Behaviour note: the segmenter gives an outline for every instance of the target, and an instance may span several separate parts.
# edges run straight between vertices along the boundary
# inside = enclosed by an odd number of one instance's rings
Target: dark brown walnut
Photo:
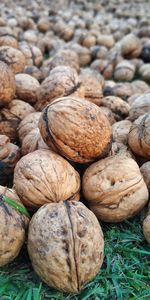
[[[28,103],[18,99],[16,99],[12,100],[9,104],[8,107],[11,113],[16,116],[21,120],[31,113],[35,112],[35,109]]]
[[[142,45],[140,39],[135,36],[135,35],[131,33],[131,34],[126,35],[121,41],[121,51],[123,56],[127,58],[134,58],[139,57],[142,50]]]
[[[149,83],[150,83],[150,63],[145,63],[147,64],[144,64],[140,67],[139,72],[140,76],[141,74],[142,79]]]
[[[18,131],[17,133],[18,126],[20,122],[21,121],[19,117],[10,112],[10,110],[4,108],[0,110],[0,134],[3,134],[8,136],[12,142],[16,142],[16,141],[18,137]]]
[[[54,67],[61,66],[61,65],[68,66],[74,68],[79,74],[80,68],[79,63],[79,59],[77,53],[74,51],[69,49],[65,49],[56,53],[56,55],[52,57],[48,64],[47,65],[51,71]]]
[[[5,33],[7,34],[1,34],[0,32],[0,46],[9,46],[14,48],[18,48],[18,42],[15,36],[14,36],[10,34]]]
[[[9,138],[5,135],[0,135],[0,184],[6,184],[12,180],[12,177],[14,169],[15,166],[20,157],[20,150],[18,146],[11,143]]]
[[[146,204],[148,200],[148,191],[146,185],[140,172],[140,170],[136,162],[131,158],[127,157],[124,155],[114,155],[116,156],[109,157],[99,161],[91,165],[85,172],[83,178],[83,191],[85,198],[88,202],[90,208],[100,220],[107,222],[119,222],[131,217],[137,214]]]
[[[22,142],[21,151],[21,152],[23,156],[29,153],[39,149],[49,149],[49,148],[45,143],[42,138],[40,133],[39,128],[35,128],[31,130],[24,138]]]
[[[52,202],[56,202],[70,200],[79,200],[80,184],[80,177],[78,173],[71,165],[68,161],[63,158],[59,155],[49,150],[45,150],[40,149],[26,155],[21,158],[17,164],[14,171],[14,181],[15,189],[20,198],[21,198],[23,203],[31,209],[36,209],[46,203]]]
[[[25,57],[21,51],[12,47],[6,46],[1,46],[0,49],[0,61],[2,61],[6,63],[10,67],[14,74],[23,72],[26,62],[26,61]]]
[[[143,222],[143,231],[145,238],[149,244],[150,242],[150,206],[149,206],[147,214]]]
[[[128,61],[124,60],[122,61],[116,65],[114,72],[114,79],[117,81],[129,81],[133,79],[135,72],[135,68],[133,64]]]
[[[91,63],[91,69],[96,70],[96,71],[101,73],[104,77],[106,79],[108,79],[112,77],[113,73],[113,67],[112,63],[111,63],[106,59],[95,59],[97,60],[93,60],[95,61]]]
[[[122,118],[124,118],[128,116],[130,108],[129,104],[120,98],[115,96],[106,96],[108,97],[103,97],[101,103],[102,106],[105,106],[112,110],[112,112],[116,114],[117,115],[118,115]]]
[[[2,106],[10,102],[13,98],[15,94],[16,88],[15,78],[13,73],[11,69],[4,63],[0,61],[0,106]]]
[[[50,148],[55,146],[55,150],[59,153],[72,161],[83,163],[89,162],[95,160],[96,158],[105,156],[109,150],[111,143],[112,136],[112,132],[110,124],[107,118],[101,111],[97,105],[86,100],[74,97],[64,97],[56,100],[44,109],[44,110],[39,121],[39,128],[42,136],[45,142]]]
[[[150,92],[146,92],[148,93],[145,93],[136,98],[134,102],[132,104],[130,109],[129,116],[130,120],[132,121],[136,120],[139,116],[143,115],[149,111],[150,109]]]
[[[150,193],[150,161],[148,161],[144,163],[140,168],[140,170],[143,176],[145,182]]]
[[[20,99],[30,103],[33,104],[37,101],[37,90],[40,86],[40,85],[37,79],[30,75],[22,73],[20,73],[15,75],[16,85],[16,97],[18,97]]]
[[[47,204],[40,208],[33,217],[30,223],[28,239],[28,251],[34,270],[42,279],[45,282],[52,287],[65,292],[76,293],[82,289],[83,285],[93,278],[100,269],[103,262],[104,250],[104,242],[102,230],[95,216],[83,203],[74,201],[68,201],[64,202]]]
[[[18,129],[19,137],[19,139],[22,143],[22,141],[29,132],[33,129],[38,127],[38,123],[41,115],[41,112],[35,112],[31,113],[24,118],[23,119],[20,123]]]
[[[24,55],[26,59],[26,65],[30,66],[35,65],[35,66],[40,67],[42,65],[43,59],[43,55],[40,49],[34,45],[27,44],[26,42],[21,42],[19,45],[20,50],[21,50]]]
[[[119,143],[125,144],[125,145],[127,144],[127,140],[128,134],[130,130],[132,123],[131,121],[127,120],[123,120],[118,122],[117,122],[112,125],[113,137],[113,141]]]
[[[132,125],[128,134],[128,143],[132,151],[136,154],[145,158],[150,159],[150,113],[146,113],[134,121],[133,125]]]
[[[37,102],[35,105],[36,110],[40,111],[49,104],[56,99],[60,97],[64,97],[66,96],[73,95],[77,96],[84,97],[84,88],[81,84],[77,73],[74,69],[68,66],[61,66],[59,67],[55,67],[55,68],[51,70],[50,75],[43,81],[41,85],[37,91]]]
[[[27,228],[27,226],[29,222],[28,218],[24,215],[20,213],[11,206],[4,201],[2,197],[6,196],[10,198],[14,201],[16,202],[16,204],[21,202],[15,191],[6,187],[2,186],[0,186],[0,241],[1,239],[0,248],[0,266],[6,265],[15,259],[19,253],[23,244],[25,241],[25,232]]]

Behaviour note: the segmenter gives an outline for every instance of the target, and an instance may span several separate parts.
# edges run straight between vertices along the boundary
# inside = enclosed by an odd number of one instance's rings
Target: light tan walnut
[[[37,79],[30,75],[28,74],[20,73],[16,75],[15,74],[16,86],[16,97],[20,99],[25,101],[26,102],[33,104],[36,102],[37,98],[37,90],[40,86],[40,85]]]
[[[14,74],[23,72],[26,62],[26,60],[24,54],[19,50],[12,47],[6,46],[1,46],[0,49],[0,61],[2,61],[6,63],[10,67]]]
[[[2,106],[8,103],[12,100],[15,95],[16,88],[15,77],[10,67],[6,66],[8,65],[1,61],[0,62],[0,106]]]
[[[16,142],[18,138],[18,126],[21,120],[18,116],[14,115],[9,109],[7,109],[4,108],[0,110],[0,134],[4,135],[3,134],[8,136],[12,142]]]
[[[130,120],[134,121],[135,120],[140,116],[143,115],[149,111],[150,111],[150,92],[146,92],[148,93],[145,93],[136,98],[131,105],[130,112],[129,111],[129,116]]]
[[[128,120],[124,120],[117,122],[113,124],[112,128],[113,132],[113,141],[114,141],[118,143],[128,144],[127,143],[127,137],[130,130],[130,128],[132,124],[132,122]]]
[[[31,130],[24,138],[22,142],[21,151],[21,152],[23,156],[29,153],[39,149],[49,149],[49,148],[45,143],[42,138],[40,133],[39,128],[35,128]]]
[[[19,139],[22,143],[22,141],[29,132],[33,129],[38,127],[38,123],[41,115],[41,112],[35,112],[31,113],[24,118],[23,119],[20,123],[18,129],[19,137]]]
[[[9,104],[8,107],[11,113],[18,117],[21,120],[31,113],[35,112],[35,109],[28,103],[18,99],[16,99],[12,100]]]

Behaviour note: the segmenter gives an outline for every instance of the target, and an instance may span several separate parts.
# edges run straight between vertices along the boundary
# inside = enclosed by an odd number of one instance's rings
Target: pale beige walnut
[[[116,122],[118,118],[117,118],[116,114],[113,113],[112,110],[107,107],[103,106],[100,106],[99,108],[102,113],[107,117],[111,125],[115,123]]]
[[[135,81],[131,82],[131,84],[135,93],[144,93],[150,91],[150,87],[149,86],[145,81],[141,80],[133,80]]]
[[[57,52],[55,56],[52,57],[47,65],[51,71],[54,67],[61,66],[61,65],[68,66],[74,68],[79,74],[80,68],[79,63],[79,59],[77,53],[74,51],[70,49],[65,49]]]
[[[144,163],[140,168],[140,170],[143,176],[145,182],[150,193],[150,161],[148,161]]]
[[[111,144],[112,132],[110,124],[107,118],[101,111],[97,105],[86,100],[75,97],[69,97],[59,98],[46,107],[42,113],[41,117],[39,121],[39,126],[41,134],[45,142],[50,148],[54,146],[56,151],[67,158],[73,161],[81,163],[89,162],[95,160],[96,158],[106,156]]]
[[[150,83],[150,63],[146,63],[142,65],[139,70],[139,74],[141,75],[142,79],[149,83]]]
[[[117,142],[113,142],[111,146],[110,152],[109,152],[108,156],[121,155],[122,155],[126,156],[130,158],[134,158],[134,156],[129,147],[129,146],[122,143]]]
[[[72,201],[66,201],[64,202],[47,204],[40,208],[33,217],[30,223],[28,238],[28,251],[34,270],[42,279],[45,282],[50,286],[59,290],[71,293],[77,293],[83,286],[86,283],[94,277],[98,272],[103,262],[104,250],[104,242],[102,230],[95,216],[85,205],[80,202]]]
[[[19,117],[10,112],[10,110],[4,108],[0,110],[0,134],[3,134],[8,136],[12,142],[16,142],[16,141],[18,137],[18,126],[21,120]]]
[[[112,125],[113,137],[113,141],[124,144],[127,144],[127,137],[130,130],[130,128],[132,124],[132,122],[128,120],[123,120],[118,122],[117,122]]]
[[[101,101],[101,105],[104,106],[105,106],[112,110],[112,112],[116,114],[117,115],[118,115],[122,118],[124,118],[128,116],[130,108],[129,104],[120,98],[115,96],[105,96],[107,97],[103,97]]]
[[[0,135],[0,183],[2,184],[6,184],[11,181],[15,165],[20,158],[20,150],[18,146],[10,142],[10,139],[5,135]]]
[[[42,138],[40,133],[39,128],[35,128],[31,130],[24,138],[22,142],[21,151],[21,152],[23,156],[29,153],[39,149],[47,149],[49,148],[45,143]]]
[[[132,125],[128,134],[128,143],[132,151],[136,154],[145,158],[150,159],[150,113],[146,113],[134,121],[133,125]]]
[[[26,60],[24,54],[19,50],[12,47],[6,46],[1,46],[0,49],[0,61],[2,61],[6,63],[10,67],[14,74],[23,72],[26,62]]]
[[[16,99],[12,100],[9,104],[8,107],[11,113],[18,117],[21,120],[31,113],[35,112],[35,109],[28,103],[18,99]]]
[[[31,209],[35,209],[38,208],[44,204],[50,202],[56,202],[68,200],[72,199],[79,200],[80,182],[80,177],[77,171],[73,168],[70,163],[57,154],[49,150],[40,149],[26,155],[21,158],[17,164],[14,171],[14,183],[16,191],[22,200],[23,203]]]
[[[18,42],[15,36],[14,36],[10,34],[0,34],[0,46],[9,46],[14,48],[18,48]]]
[[[38,30],[43,33],[47,32],[50,28],[50,23],[49,19],[45,17],[41,17],[38,22],[37,25]]]
[[[24,73],[28,74],[35,78],[36,79],[41,83],[49,74],[49,71],[47,67],[46,72],[47,73],[43,72],[43,70],[44,68],[39,69],[39,68],[33,65],[31,66],[26,66],[24,70]]]
[[[95,59],[97,60],[93,60],[95,61],[91,63],[91,69],[96,70],[96,71],[101,73],[104,77],[106,79],[108,79],[112,77],[113,73],[113,67],[112,63],[111,63],[106,59]]]
[[[136,98],[134,102],[132,104],[130,109],[129,116],[130,120],[132,121],[136,120],[139,116],[143,115],[149,111],[150,111],[150,92],[146,92],[148,93],[145,93]]]
[[[71,49],[75,51],[77,53],[79,60],[79,64],[80,66],[84,66],[88,65],[91,61],[91,57],[90,50],[87,48],[78,44],[73,43],[71,47]]]
[[[90,166],[85,172],[83,178],[83,192],[86,200],[87,200],[91,210],[92,210],[99,219],[108,222],[119,222],[131,217],[135,215],[144,207],[148,200],[148,191],[146,185],[140,172],[140,170],[136,162],[131,158],[125,156],[119,155],[114,156],[106,158],[95,163]]]
[[[124,60],[122,61],[116,65],[114,72],[114,79],[117,81],[131,81],[133,78],[135,73],[135,69],[134,65],[129,62],[129,61]]]
[[[143,222],[143,231],[145,238],[149,244],[150,242],[150,207],[149,207],[146,217]]]
[[[34,107],[38,110],[42,110],[45,106],[49,104],[56,99],[60,97],[68,96],[73,94],[74,95],[84,97],[84,87],[81,86],[79,78],[77,72],[72,68],[68,66],[59,66],[61,67],[56,67],[52,69],[49,76],[43,81],[41,85],[37,91],[37,102]]]
[[[100,34],[99,35],[97,39],[97,44],[103,46],[104,46],[109,49],[113,47],[115,42],[113,36],[114,35],[110,35]]]
[[[139,38],[138,38],[133,34],[132,33],[127,35],[121,40],[121,51],[123,56],[127,58],[134,58],[139,57],[140,54],[142,50],[142,44]]]
[[[15,78],[13,73],[10,68],[10,67],[6,66],[8,65],[0,61],[0,106],[4,105],[8,103],[12,100],[15,95],[16,87]]]
[[[43,55],[40,49],[34,45],[27,44],[26,42],[21,42],[19,45],[20,50],[21,50],[24,55],[26,59],[26,65],[30,66],[35,65],[35,66],[40,67],[42,65],[43,59]]]
[[[130,98],[131,94],[132,96],[134,92],[132,85],[128,82],[125,82],[121,83],[117,83],[110,91],[110,95],[114,95],[114,96],[122,98],[123,100],[127,100],[129,96]]]
[[[16,210],[11,206],[4,201],[2,197],[4,196],[8,197],[17,203],[19,202],[20,204],[20,200],[15,191],[6,187],[2,186],[0,186],[0,198],[1,202],[0,209],[0,241],[1,239],[0,248],[0,266],[7,264],[15,259],[19,253],[23,244],[25,240],[25,233],[29,221],[28,218]]]
[[[37,98],[37,90],[40,86],[40,85],[37,79],[30,75],[28,74],[20,73],[16,75],[15,74],[16,86],[16,96],[20,99],[30,103],[33,104],[36,102]]]
[[[32,113],[31,113],[24,118],[23,119],[20,123],[18,129],[19,139],[22,143],[22,141],[27,134],[33,129],[38,127],[38,123],[41,115],[41,112],[34,112]]]
[[[96,37],[93,35],[89,33],[85,35],[82,40],[82,45],[85,47],[89,48],[95,45],[96,43]]]

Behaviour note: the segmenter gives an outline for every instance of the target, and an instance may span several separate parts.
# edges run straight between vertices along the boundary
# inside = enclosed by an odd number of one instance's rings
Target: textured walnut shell
[[[102,265],[104,252],[104,245],[103,234],[99,224],[96,218],[92,212],[80,202],[72,201],[67,201],[65,202],[47,204],[40,208],[33,217],[30,223],[28,239],[28,252],[35,272],[50,286],[63,291],[71,293],[76,293],[82,288],[84,284],[93,278],[97,273]]]
[[[40,86],[40,85],[37,79],[31,76],[31,75],[21,73],[16,75],[15,74],[16,86],[16,96],[20,99],[21,99],[32,104],[36,102],[37,98],[37,90]]]
[[[111,146],[110,152],[109,152],[108,156],[121,155],[122,155],[126,156],[130,158],[134,158],[134,157],[129,147],[127,147],[129,146],[118,142],[113,142]]]
[[[0,34],[0,46],[9,46],[14,48],[18,48],[18,42],[16,38],[14,38],[16,37],[10,34]]]
[[[28,44],[25,42],[21,42],[23,43],[20,43],[19,47],[22,52],[24,55],[26,59],[26,63],[28,66],[35,65],[35,66],[40,67],[42,65],[43,59],[43,55],[40,49],[37,47],[33,45]]]
[[[142,79],[149,83],[150,83],[150,63],[145,63],[147,64],[144,64],[140,67],[139,72],[139,73],[142,77]]]
[[[22,142],[21,151],[21,152],[23,156],[29,153],[39,149],[48,149],[48,147],[43,140],[40,133],[39,128],[36,128],[32,129],[24,138]]]
[[[111,35],[100,35],[100,33],[97,39],[97,44],[103,46],[104,46],[109,49],[112,48],[115,42],[113,36]]]
[[[0,61],[0,106],[8,103],[12,100],[15,94],[16,88],[15,78],[14,75],[9,67],[4,63]]]
[[[105,156],[109,150],[111,142],[112,133],[110,124],[108,120],[98,107],[98,106],[88,101],[73,97],[66,97],[58,99],[45,108],[40,119],[39,124],[40,131],[43,138],[45,142],[50,148],[54,146],[56,151],[67,158],[73,161],[81,163],[89,162],[94,160],[99,157]]]
[[[146,93],[144,94],[143,94],[136,98],[132,105],[131,106],[130,110],[129,115],[130,120],[134,121],[135,120],[140,116],[145,114],[146,113],[150,110],[150,93]]]
[[[43,72],[43,68],[41,69],[38,68],[38,67],[31,65],[33,66],[26,66],[24,70],[24,73],[28,74],[29,75],[30,75],[36,79],[41,83],[48,75],[49,74],[49,70],[47,69],[46,68],[46,72],[47,73]]]
[[[10,112],[10,110],[6,109],[1,109],[0,112],[0,134],[4,134],[8,136],[12,142],[16,142],[16,141],[18,137],[18,133],[17,129],[20,122],[20,118],[17,117],[17,116]]]
[[[108,79],[112,77],[113,73],[113,65],[106,59],[96,59],[93,63],[92,61],[91,68],[91,69],[96,70],[96,71],[101,73],[104,77],[106,79]]]
[[[127,100],[129,96],[130,98],[131,94],[132,96],[134,92],[131,84],[127,82],[123,82],[125,83],[118,83],[111,89],[109,94],[114,96],[122,98],[123,100]]]
[[[141,174],[138,166],[136,162],[131,158],[121,155],[117,155],[112,157],[106,158],[95,163],[90,166],[85,172],[83,178],[83,192],[86,200],[88,201],[90,208],[96,215],[99,219],[108,222],[119,222],[124,220],[135,215],[144,207],[148,200],[148,191],[145,183]]]
[[[94,46],[90,48],[91,54],[93,59],[105,59],[107,55],[108,50],[107,49],[107,48],[103,46],[99,46],[98,45]]]
[[[25,57],[21,51],[12,47],[6,46],[1,46],[0,49],[0,61],[2,61],[6,63],[12,70],[14,74],[23,72],[25,65],[26,62]]]
[[[148,161],[144,163],[140,168],[140,170],[143,176],[145,182],[150,193],[150,161]]]
[[[133,86],[133,90],[136,94],[139,93],[144,93],[150,91],[150,87],[149,86],[145,81],[141,80],[133,80],[135,81],[131,82],[132,88]]]
[[[96,43],[96,37],[93,35],[89,33],[84,37],[83,37],[82,41],[82,45],[85,47],[89,48],[95,45]]]
[[[125,60],[122,61],[116,65],[116,67],[114,71],[114,79],[117,81],[129,81],[133,79],[135,71],[135,69],[134,65],[129,62],[130,61],[123,61]]]
[[[40,149],[28,154],[20,159],[15,168],[14,173],[14,182],[16,191],[22,200],[23,203],[32,209],[38,208],[44,204],[50,202],[56,202],[68,200],[72,199],[79,200],[80,182],[80,178],[79,174],[75,170],[66,160],[57,154],[49,150],[42,150]]]
[[[42,110],[45,106],[49,104],[54,100],[60,97],[72,95],[73,94],[77,96],[84,96],[84,88],[80,87],[80,83],[78,75],[74,69],[67,66],[59,66],[61,67],[56,67],[51,71],[49,76],[43,81],[41,85],[37,91],[37,102],[35,106],[37,110]]]
[[[79,59],[77,53],[75,51],[71,50],[69,50],[65,49],[58,52],[57,53],[50,61],[48,64],[49,69],[51,70],[56,67],[62,65],[71,67],[75,69],[78,73],[80,69],[79,63]]]
[[[143,157],[150,159],[150,113],[148,113],[146,114],[141,116],[136,120],[134,122],[130,129],[128,136],[128,143],[132,151],[136,154]]]
[[[33,129],[38,127],[38,124],[41,114],[40,112],[33,112],[35,113],[31,113],[24,118],[20,123],[18,129],[19,136],[19,140],[22,141],[29,132]]]
[[[110,110],[112,109],[108,109],[110,108],[104,106],[100,106],[99,108],[102,113],[106,116],[109,121],[111,125],[115,123],[117,120],[117,116]]]
[[[118,122],[117,122],[113,124],[112,128],[113,134],[113,141],[117,142],[118,143],[127,144],[127,137],[130,130],[131,125],[132,125],[131,121],[127,120],[123,120]]]
[[[143,231],[145,238],[149,244],[150,242],[150,207],[149,207],[146,218],[144,219],[143,224]]]
[[[117,115],[118,115],[122,118],[124,118],[128,116],[130,107],[128,103],[125,102],[125,101],[118,97],[112,96],[108,96],[103,98],[102,97],[101,105],[108,107],[108,108],[112,110],[111,111]]]
[[[18,117],[21,120],[31,113],[35,112],[35,110],[30,104],[18,99],[16,99],[12,100],[9,104],[8,107],[11,113]]]
[[[80,66],[84,66],[88,65],[91,61],[91,57],[90,50],[87,48],[78,44],[74,44],[74,42],[71,48],[73,50],[77,53],[79,60],[79,64]]]
[[[140,41],[140,39],[138,39],[135,35],[131,33],[131,34],[126,35],[122,40],[121,43],[121,51],[123,56],[127,58],[134,58],[139,57],[140,54],[142,49],[142,45]]]
[[[2,196],[5,195],[10,198],[14,200],[16,202],[20,202],[20,201],[15,191],[6,187],[2,186],[0,186],[0,240],[1,240],[0,247],[0,266],[7,264],[15,259],[19,253],[22,246],[25,240],[25,232],[27,225],[29,221],[27,217],[20,213],[8,204],[1,199]]]

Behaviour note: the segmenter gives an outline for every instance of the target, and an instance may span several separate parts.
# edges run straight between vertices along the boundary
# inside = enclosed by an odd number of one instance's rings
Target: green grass
[[[28,258],[27,252],[25,246],[18,258],[12,263],[4,267],[0,268],[0,300],[39,300],[56,299],[61,300],[65,299],[72,300],[100,300],[150,300],[150,247],[145,240],[143,235],[141,226],[143,218],[143,213],[135,218],[117,225],[102,224],[105,238],[105,259],[102,268],[94,280],[87,284],[81,292],[77,295],[66,295],[50,288],[40,281],[39,277],[34,273]]]

